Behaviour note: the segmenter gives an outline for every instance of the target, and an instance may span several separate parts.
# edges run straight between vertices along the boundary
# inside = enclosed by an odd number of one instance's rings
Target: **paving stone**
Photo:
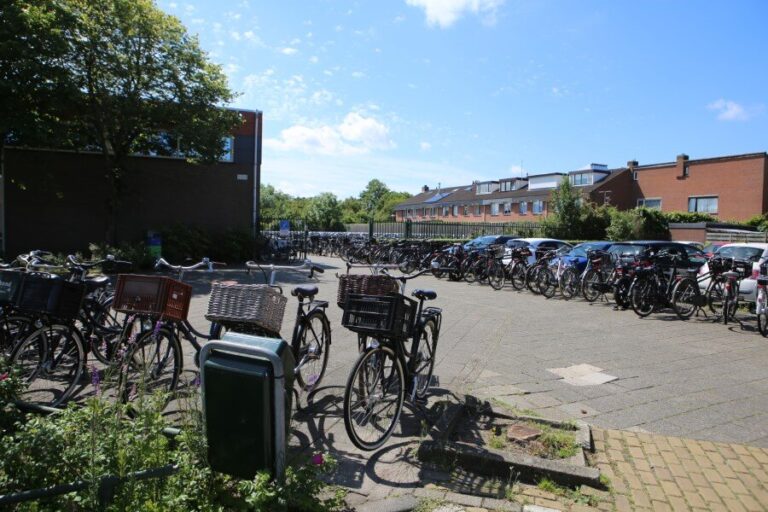
[[[490,498],[483,498],[482,502],[482,506],[487,509],[495,511],[506,512],[522,512],[522,505],[512,502],[505,500]]]
[[[462,505],[479,507],[482,506],[482,497],[456,493],[454,492],[448,492],[445,496],[445,500],[452,503],[456,503]]]

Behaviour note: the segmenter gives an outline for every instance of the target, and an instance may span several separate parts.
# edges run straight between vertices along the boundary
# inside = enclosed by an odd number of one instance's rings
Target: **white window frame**
[[[491,215],[494,216],[498,216],[499,214],[499,203],[491,203]]]
[[[542,200],[535,200],[537,201],[532,201],[532,211],[533,215],[542,215],[544,211],[544,201]]]
[[[641,198],[637,200],[637,207],[643,207],[651,209],[658,209],[660,212],[662,209],[662,198],[658,197],[651,197],[649,198]],[[658,207],[649,206],[646,204],[650,201],[653,202],[658,201]]]
[[[511,215],[512,205],[511,201],[503,204],[503,214],[506,215]]]
[[[442,209],[442,217],[448,217],[450,212],[450,208],[447,206],[443,206]]]
[[[638,181],[638,171],[632,171],[632,177],[633,181]]]
[[[481,210],[482,206],[480,205],[475,205],[474,211],[474,215],[476,216],[480,216],[481,214]]]
[[[718,215],[719,211],[719,195],[698,195],[696,196],[688,196],[688,212],[695,213],[705,213]],[[706,211],[698,209],[698,201],[702,199],[715,199],[717,207],[715,211]],[[695,201],[696,206],[692,211],[691,206],[691,200]]]
[[[528,211],[527,201],[521,201],[519,204],[519,215],[527,215]]]

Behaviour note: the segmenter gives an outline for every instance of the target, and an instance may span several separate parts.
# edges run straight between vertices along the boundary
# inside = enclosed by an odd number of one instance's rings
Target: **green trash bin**
[[[266,471],[278,478],[283,477],[286,446],[290,423],[295,362],[288,343],[281,339],[260,337],[236,333],[227,333],[222,340],[206,342],[201,353],[201,384],[209,463],[214,470],[244,479],[251,479],[260,471]]]

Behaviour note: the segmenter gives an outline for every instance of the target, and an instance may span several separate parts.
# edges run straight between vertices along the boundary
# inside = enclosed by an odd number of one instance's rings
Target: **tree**
[[[233,99],[221,67],[210,62],[199,46],[197,38],[189,35],[179,20],[158,10],[151,0],[67,0],[76,16],[76,22],[70,32],[71,55],[68,63],[72,82],[85,93],[79,96],[78,112],[84,113],[73,118],[75,131],[82,135],[81,144],[95,143],[102,150],[112,191],[107,239],[114,238],[115,219],[121,195],[121,179],[128,155],[146,151],[181,153],[193,161],[214,162],[224,151],[224,139],[239,122],[239,114],[219,108]]]
[[[316,198],[312,198],[307,213],[307,220],[311,229],[329,231],[343,230],[343,225],[341,221],[342,213],[338,200],[334,194],[327,192],[319,194]]]
[[[363,210],[362,202],[358,198],[350,197],[341,202],[340,207],[342,211],[342,222],[346,224],[359,223],[366,222],[365,213]]]
[[[374,220],[381,222],[391,221],[395,206],[411,196],[410,194],[403,192],[388,191],[381,199],[377,208],[374,213]]]
[[[278,191],[272,185],[266,184],[260,184],[260,216],[263,220],[268,222],[280,219],[288,219],[289,204],[292,199],[288,194]]]
[[[360,199],[362,203],[363,209],[366,215],[367,219],[373,219],[376,211],[381,203],[382,199],[391,191],[384,183],[377,179],[374,179],[369,182],[364,190],[360,194]]]
[[[581,227],[582,201],[581,194],[575,189],[571,185],[568,177],[564,177],[552,193],[552,197],[549,206],[550,206],[551,214],[545,218],[543,222],[545,235],[553,238],[576,239],[581,236]]]

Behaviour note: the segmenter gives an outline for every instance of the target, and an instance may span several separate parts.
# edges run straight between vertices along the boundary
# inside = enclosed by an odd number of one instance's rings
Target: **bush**
[[[697,212],[664,212],[663,215],[667,222],[668,223],[687,223],[710,222],[717,222],[717,219],[709,214]]]
[[[105,243],[91,243],[88,248],[91,259],[98,260],[106,258],[106,256],[111,254],[118,260],[129,261],[133,263],[135,269],[149,269],[154,265],[154,260],[143,241],[131,244],[121,244],[118,248]]]
[[[19,376],[19,372],[14,368],[9,367],[5,359],[0,355],[0,437],[9,433],[15,424],[21,417],[17,409],[13,404],[18,397],[22,389],[23,385]]]
[[[256,248],[256,243],[252,235],[246,230],[231,229],[223,232],[209,232],[197,227],[184,225],[176,225],[162,230],[162,255],[173,264],[182,264],[187,261],[198,261],[204,257],[208,257],[215,261],[236,262],[242,262],[253,258]]]
[[[59,510],[82,511],[99,509],[98,482],[104,476],[124,477],[134,472],[174,464],[179,472],[167,477],[142,480],[124,479],[115,489],[114,497],[105,510],[138,510],[161,511],[192,510],[236,510],[303,511],[316,512],[338,510],[344,505],[342,492],[328,493],[322,477],[335,469],[334,462],[318,454],[288,468],[284,482],[273,481],[264,473],[249,481],[239,480],[212,471],[206,461],[206,447],[199,410],[180,411],[184,425],[180,436],[170,439],[162,432],[168,424],[162,412],[167,400],[162,396],[141,396],[131,405],[130,416],[127,406],[105,400],[99,396],[88,399],[83,406],[72,405],[60,413],[47,416],[30,416],[15,432],[0,439],[0,495],[79,481],[93,482],[86,490],[26,504],[22,510]]]
[[[642,208],[636,208],[631,210],[622,211],[614,209],[611,210],[611,221],[610,225],[606,230],[606,235],[608,239],[613,241],[628,240],[656,239],[669,240],[669,231],[667,221],[663,213],[657,210]]]

